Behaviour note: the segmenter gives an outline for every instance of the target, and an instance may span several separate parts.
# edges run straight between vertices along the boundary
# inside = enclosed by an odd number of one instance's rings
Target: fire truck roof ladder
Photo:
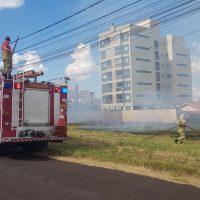
[[[15,129],[17,128],[15,127],[20,127],[22,128],[24,124],[24,98],[25,80],[25,72],[23,71],[19,73],[22,75],[18,77],[17,78],[17,74],[14,73],[13,78],[13,87],[12,92],[13,96],[12,101],[12,110],[17,104],[19,114],[19,118],[17,118],[17,123],[13,118],[12,121],[12,130]]]

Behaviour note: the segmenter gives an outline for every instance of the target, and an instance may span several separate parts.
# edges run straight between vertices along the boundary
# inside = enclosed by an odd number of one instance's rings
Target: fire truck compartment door
[[[49,117],[50,109],[50,96],[49,91],[44,90],[40,90],[26,89],[25,95],[24,98],[24,122],[30,124],[45,124],[50,123],[50,115]]]

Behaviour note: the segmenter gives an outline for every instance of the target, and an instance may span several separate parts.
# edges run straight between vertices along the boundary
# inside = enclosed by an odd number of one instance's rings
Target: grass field
[[[48,155],[53,155],[77,158],[95,160],[95,161],[108,162],[143,167],[157,171],[165,171],[169,172],[175,176],[189,175],[200,179],[200,138],[197,138],[189,136],[187,140],[182,144],[176,144],[173,142],[173,138],[177,133],[173,133],[162,135],[147,140],[143,140],[150,136],[159,133],[157,132],[134,134],[134,133],[102,131],[94,131],[80,130],[78,125],[70,125],[68,132],[71,138],[71,139],[61,144],[50,144],[47,151]]]

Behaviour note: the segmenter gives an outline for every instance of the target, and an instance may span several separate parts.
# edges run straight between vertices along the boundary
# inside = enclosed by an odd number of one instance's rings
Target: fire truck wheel
[[[24,152],[32,152],[41,151],[47,148],[48,144],[49,143],[46,142],[42,143],[27,143],[22,145],[22,148]]]

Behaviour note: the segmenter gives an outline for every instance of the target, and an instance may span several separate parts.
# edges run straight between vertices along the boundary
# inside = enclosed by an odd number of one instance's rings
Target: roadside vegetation
[[[49,147],[45,153],[52,156],[60,156],[87,159],[103,162],[109,162],[142,167],[157,171],[165,171],[169,172],[175,176],[187,175],[197,177],[195,178],[200,178],[200,139],[195,134],[189,133],[187,138],[184,142],[184,144],[174,144],[173,139],[176,135],[176,131],[169,134],[162,135],[145,140],[144,139],[156,134],[160,134],[158,132],[142,133],[135,133],[103,131],[95,131],[81,130],[78,125],[69,125],[69,129],[68,132],[71,139],[61,144],[50,144]]]

